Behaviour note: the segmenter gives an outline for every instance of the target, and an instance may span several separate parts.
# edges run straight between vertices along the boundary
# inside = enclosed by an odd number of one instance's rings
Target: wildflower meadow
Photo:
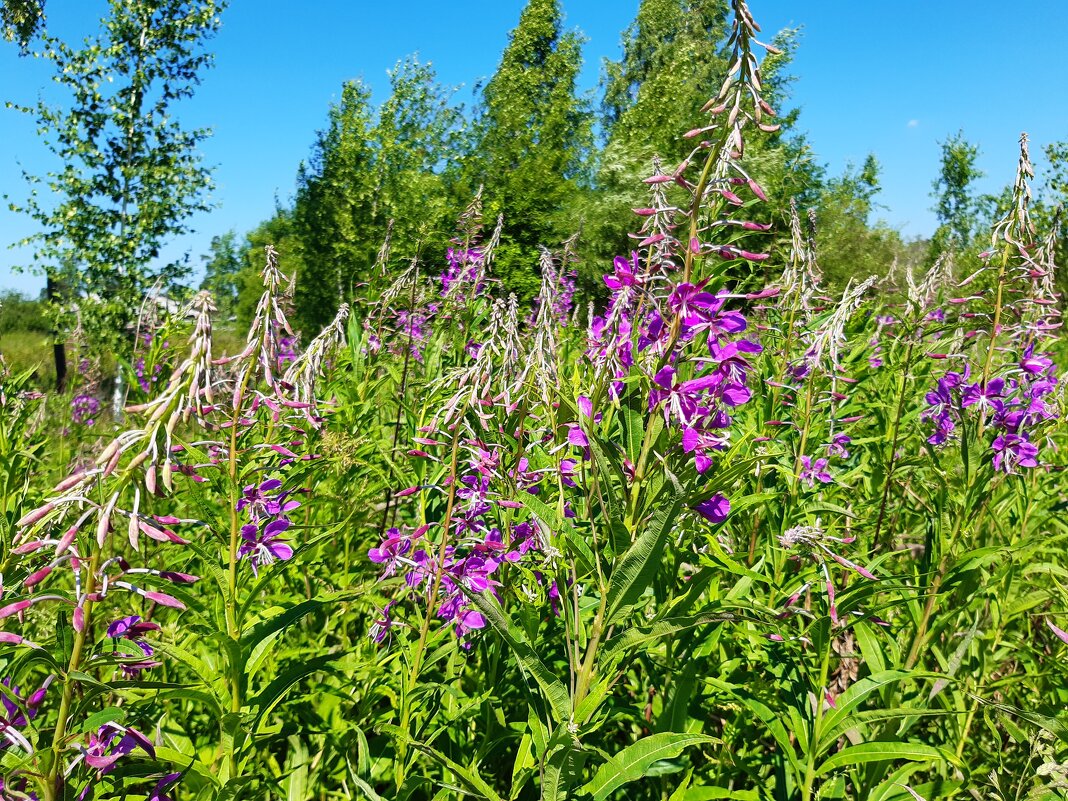
[[[378,799],[757,801],[994,799],[1013,801],[1068,798],[1068,493],[1056,231],[1032,215],[1033,170],[1025,134],[1009,200],[978,246],[828,283],[820,263],[819,218],[761,183],[749,143],[778,129],[760,63],[777,55],[743,0],[731,0],[723,83],[702,87],[707,103],[680,136],[688,152],[681,161],[647,160],[637,183],[643,205],[622,211],[629,235],[619,253],[589,264],[578,236],[529,251],[538,281],[529,293],[510,290],[502,269],[517,262],[509,209],[476,190],[444,239],[410,259],[389,237],[373,245],[373,267],[351,301],[331,305],[321,334],[297,323],[301,273],[292,274],[282,242],[264,246],[246,333],[220,336],[228,321],[207,289],[170,311],[139,309],[134,355],[119,362],[118,408],[89,359],[74,366],[66,391],[44,390],[12,366],[0,380],[0,798],[180,801]]]

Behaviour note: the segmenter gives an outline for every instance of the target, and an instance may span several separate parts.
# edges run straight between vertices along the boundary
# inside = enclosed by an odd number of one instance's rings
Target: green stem
[[[91,615],[93,604],[91,598],[96,588],[96,576],[101,562],[101,552],[97,548],[91,557],[85,590],[87,598],[84,604],[84,624],[80,631],[76,631],[71,655],[65,677],[56,726],[53,736],[50,759],[51,763],[45,775],[43,791],[44,801],[55,801],[63,797],[63,788],[59,785],[63,781],[61,756],[67,732],[75,684],[70,675],[80,669],[87,636],[91,623]]]
[[[818,747],[821,734],[821,727],[824,709],[827,680],[829,670],[832,636],[832,631],[828,627],[827,640],[822,659],[819,684],[816,688],[815,694],[816,712],[810,736],[804,783],[801,797],[802,801],[811,801],[815,777],[816,761],[818,757]]]
[[[409,730],[411,718],[411,696],[419,677],[424,659],[431,620],[436,610],[436,601],[440,587],[442,570],[451,527],[452,515],[455,504],[460,440],[460,431],[458,423],[452,444],[449,474],[450,478],[442,537],[438,549],[436,569],[411,667],[401,700],[401,730],[410,734]],[[395,767],[395,779],[398,792],[404,783],[405,763],[407,748],[405,742],[399,742],[397,746],[397,757]]]
[[[905,404],[907,384],[911,367],[911,362],[915,344],[915,340],[910,340],[907,348],[898,396],[898,402],[892,430],[890,451],[887,461],[888,465],[877,522],[872,542],[879,548],[882,528],[885,519],[896,461],[896,455],[900,430],[900,425],[903,415]]]

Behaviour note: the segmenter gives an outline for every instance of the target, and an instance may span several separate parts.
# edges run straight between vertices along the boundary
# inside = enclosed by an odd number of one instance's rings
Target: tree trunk
[[[56,375],[56,391],[61,393],[65,391],[67,379],[67,365],[65,345],[61,340],[58,330],[53,330],[52,335],[54,339],[53,350]],[[49,303],[56,303],[59,296],[58,288],[53,276],[49,273],[46,280],[46,296]]]

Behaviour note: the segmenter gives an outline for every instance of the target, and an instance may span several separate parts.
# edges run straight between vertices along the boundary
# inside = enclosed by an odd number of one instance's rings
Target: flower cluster
[[[942,446],[950,440],[969,409],[996,433],[990,445],[994,470],[1012,474],[1020,468],[1032,468],[1038,465],[1039,446],[1033,439],[1035,429],[1043,423],[1057,419],[1059,414],[1051,399],[1058,385],[1054,362],[1046,355],[1035,354],[1033,342],[1026,348],[1008,375],[993,377],[985,381],[969,382],[971,370],[968,364],[960,371],[948,371],[937,380],[935,388],[926,394],[927,407],[920,416],[934,425],[926,441],[935,446]]]
[[[258,484],[244,486],[242,498],[237,502],[237,510],[245,512],[250,521],[241,527],[242,542],[238,552],[239,559],[248,559],[255,576],[259,569],[276,561],[285,561],[293,557],[293,549],[281,536],[291,525],[288,514],[301,506],[300,502],[290,499],[291,491],[280,491],[283,482],[278,479],[268,479]]]
[[[71,416],[74,424],[79,425],[91,426],[95,423],[95,419],[99,412],[101,407],[100,401],[91,395],[83,394],[75,395],[71,402]]]
[[[464,285],[472,285],[474,294],[481,294],[485,287],[484,278],[484,253],[478,248],[471,248],[463,249],[451,247],[446,250],[447,265],[440,277],[442,294],[447,295],[463,290]]]
[[[163,366],[159,363],[154,364],[151,372],[147,372],[145,358],[142,356],[137,358],[134,364],[135,372],[138,384],[142,391],[148,393],[158,381],[162,372]]]
[[[530,522],[513,522],[509,525],[498,525],[495,512],[521,507],[519,503],[502,499],[491,490],[493,480],[503,478],[501,468],[502,454],[499,450],[472,443],[471,472],[460,477],[455,489],[456,504],[450,523],[450,542],[434,543],[427,535],[434,525],[423,525],[413,531],[390,528],[379,545],[368,550],[368,558],[381,569],[381,580],[404,574],[405,586],[434,609],[437,617],[449,624],[466,649],[472,647],[467,635],[486,626],[485,618],[471,601],[471,596],[488,591],[497,593],[499,569],[506,564],[532,568],[535,581],[546,585],[546,578],[533,562],[535,557],[548,558],[553,554],[537,524]],[[525,457],[508,474],[511,481],[528,494],[537,494],[547,472],[531,470]],[[393,602],[389,602],[372,628],[371,635],[378,642],[384,641],[395,622],[392,615]],[[548,582],[546,593],[551,599],[556,583]],[[424,437],[419,444],[441,444]]]

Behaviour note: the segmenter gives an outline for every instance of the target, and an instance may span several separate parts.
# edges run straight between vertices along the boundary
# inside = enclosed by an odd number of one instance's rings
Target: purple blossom
[[[391,628],[395,625],[391,612],[393,606],[397,603],[394,601],[389,601],[379,612],[379,616],[372,625],[370,631],[370,637],[374,640],[376,644],[380,644],[389,637]]]
[[[8,744],[15,745],[29,753],[33,753],[33,748],[20,730],[36,717],[44,700],[52,678],[48,678],[41,687],[27,698],[23,699],[19,687],[14,685],[9,677],[5,677],[1,682],[4,688],[0,693],[0,702],[3,706],[4,715],[0,720],[0,735],[6,743],[0,743],[0,751]]]
[[[730,510],[730,503],[728,498],[721,494],[717,493],[710,498],[697,504],[692,508],[712,524],[719,524],[724,522],[728,517]]]
[[[155,750],[150,740],[142,733],[131,727],[125,727],[115,723],[106,723],[97,731],[90,734],[88,743],[83,751],[86,764],[97,770],[99,775],[107,774],[121,758],[130,754],[138,747],[154,759]]]
[[[834,480],[827,470],[829,463],[826,458],[819,458],[814,461],[808,456],[804,455],[800,458],[802,469],[799,475],[799,480],[807,485],[811,488],[815,486],[816,481],[823,483],[830,483]]]
[[[844,459],[848,459],[850,454],[846,446],[852,441],[850,436],[843,434],[838,434],[833,437],[831,442],[827,447],[828,456]]]
[[[92,426],[95,422],[95,418],[101,407],[99,400],[92,396],[87,394],[79,394],[74,397],[71,402],[71,408],[72,420],[74,424],[79,425]]]
[[[278,518],[267,523],[261,530],[259,524],[255,522],[244,525],[241,529],[242,542],[238,551],[238,559],[249,559],[254,575],[258,575],[258,569],[276,561],[285,561],[291,559],[294,553],[292,547],[279,537],[290,527],[290,521]]]
[[[694,454],[695,467],[698,473],[703,474],[712,466],[712,459],[708,452],[715,450],[725,450],[728,444],[728,435],[723,432],[714,432],[686,426],[683,431],[682,440],[683,452]]]
[[[1019,435],[1011,433],[1004,433],[995,438],[991,447],[994,452],[993,463],[994,468],[1009,474],[1016,472],[1016,468],[1037,466],[1038,447],[1027,439],[1027,435]]]
[[[178,781],[181,777],[182,773],[170,773],[160,779],[147,797],[145,801],[172,801],[171,797],[164,792]]]

